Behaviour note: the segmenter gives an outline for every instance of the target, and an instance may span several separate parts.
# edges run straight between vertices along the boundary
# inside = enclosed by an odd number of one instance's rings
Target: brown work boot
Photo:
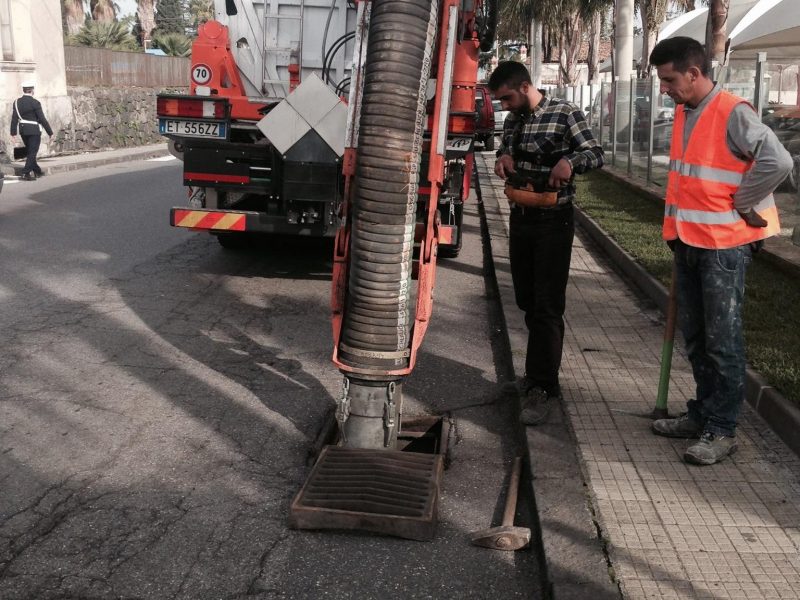
[[[546,420],[549,413],[552,398],[549,397],[546,391],[538,387],[531,387],[521,396],[521,404],[520,421],[526,425],[537,425],[542,423]]]
[[[690,418],[688,414],[684,414],[676,418],[659,419],[652,422],[651,427],[653,433],[666,437],[690,439],[699,438],[703,430],[703,425]]]
[[[689,463],[700,465],[711,465],[716,463],[735,452],[738,447],[735,437],[731,436],[718,435],[708,431],[704,431],[698,442],[689,447],[685,452],[684,456],[684,460]]]

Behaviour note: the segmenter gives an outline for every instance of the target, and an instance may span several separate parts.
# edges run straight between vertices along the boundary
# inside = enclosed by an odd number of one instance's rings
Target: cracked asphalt
[[[341,377],[330,361],[332,344],[329,314],[331,241],[321,240],[272,240],[245,252],[225,251],[208,235],[169,228],[168,207],[185,202],[178,162],[116,164],[4,186],[0,199],[0,598],[7,600],[71,598],[433,598],[540,597],[540,557],[533,551],[497,553],[469,545],[469,532],[500,523],[506,470],[513,456],[524,451],[506,385],[509,369],[492,282],[486,278],[477,203],[467,207],[464,249],[458,259],[440,262],[434,313],[415,371],[404,383],[405,414],[444,414],[453,422],[435,541],[417,542],[351,532],[298,531],[287,528],[288,506],[309,473],[307,461],[341,386]],[[522,525],[532,523],[529,481],[524,485],[517,519]]]

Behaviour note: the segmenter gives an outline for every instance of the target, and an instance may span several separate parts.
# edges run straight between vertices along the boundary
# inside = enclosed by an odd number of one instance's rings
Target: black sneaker
[[[661,436],[686,439],[699,438],[703,431],[703,425],[690,418],[688,414],[684,414],[676,418],[660,419],[653,421],[651,428],[654,433]]]
[[[738,447],[735,437],[729,436],[717,435],[711,432],[705,431],[698,442],[691,446],[685,451],[684,460],[689,463],[700,465],[711,465],[716,463],[735,452]]]
[[[546,421],[549,413],[553,398],[548,395],[546,391],[538,387],[532,387],[522,396],[521,401],[520,421],[525,425],[537,425]]]
[[[21,175],[20,179],[26,181],[34,181],[36,180],[36,176],[31,172],[32,173],[25,173]]]

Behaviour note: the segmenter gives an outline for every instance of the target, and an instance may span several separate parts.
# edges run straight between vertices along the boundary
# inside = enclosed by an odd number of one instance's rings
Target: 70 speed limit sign
[[[208,83],[211,79],[212,75],[211,69],[205,64],[200,63],[193,66],[191,74],[191,77],[194,83],[201,85]]]

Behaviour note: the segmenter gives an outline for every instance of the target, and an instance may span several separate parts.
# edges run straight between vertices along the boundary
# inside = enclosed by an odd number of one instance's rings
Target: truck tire
[[[242,233],[216,233],[215,236],[221,247],[227,250],[242,250],[248,248],[252,241],[249,235]]]

